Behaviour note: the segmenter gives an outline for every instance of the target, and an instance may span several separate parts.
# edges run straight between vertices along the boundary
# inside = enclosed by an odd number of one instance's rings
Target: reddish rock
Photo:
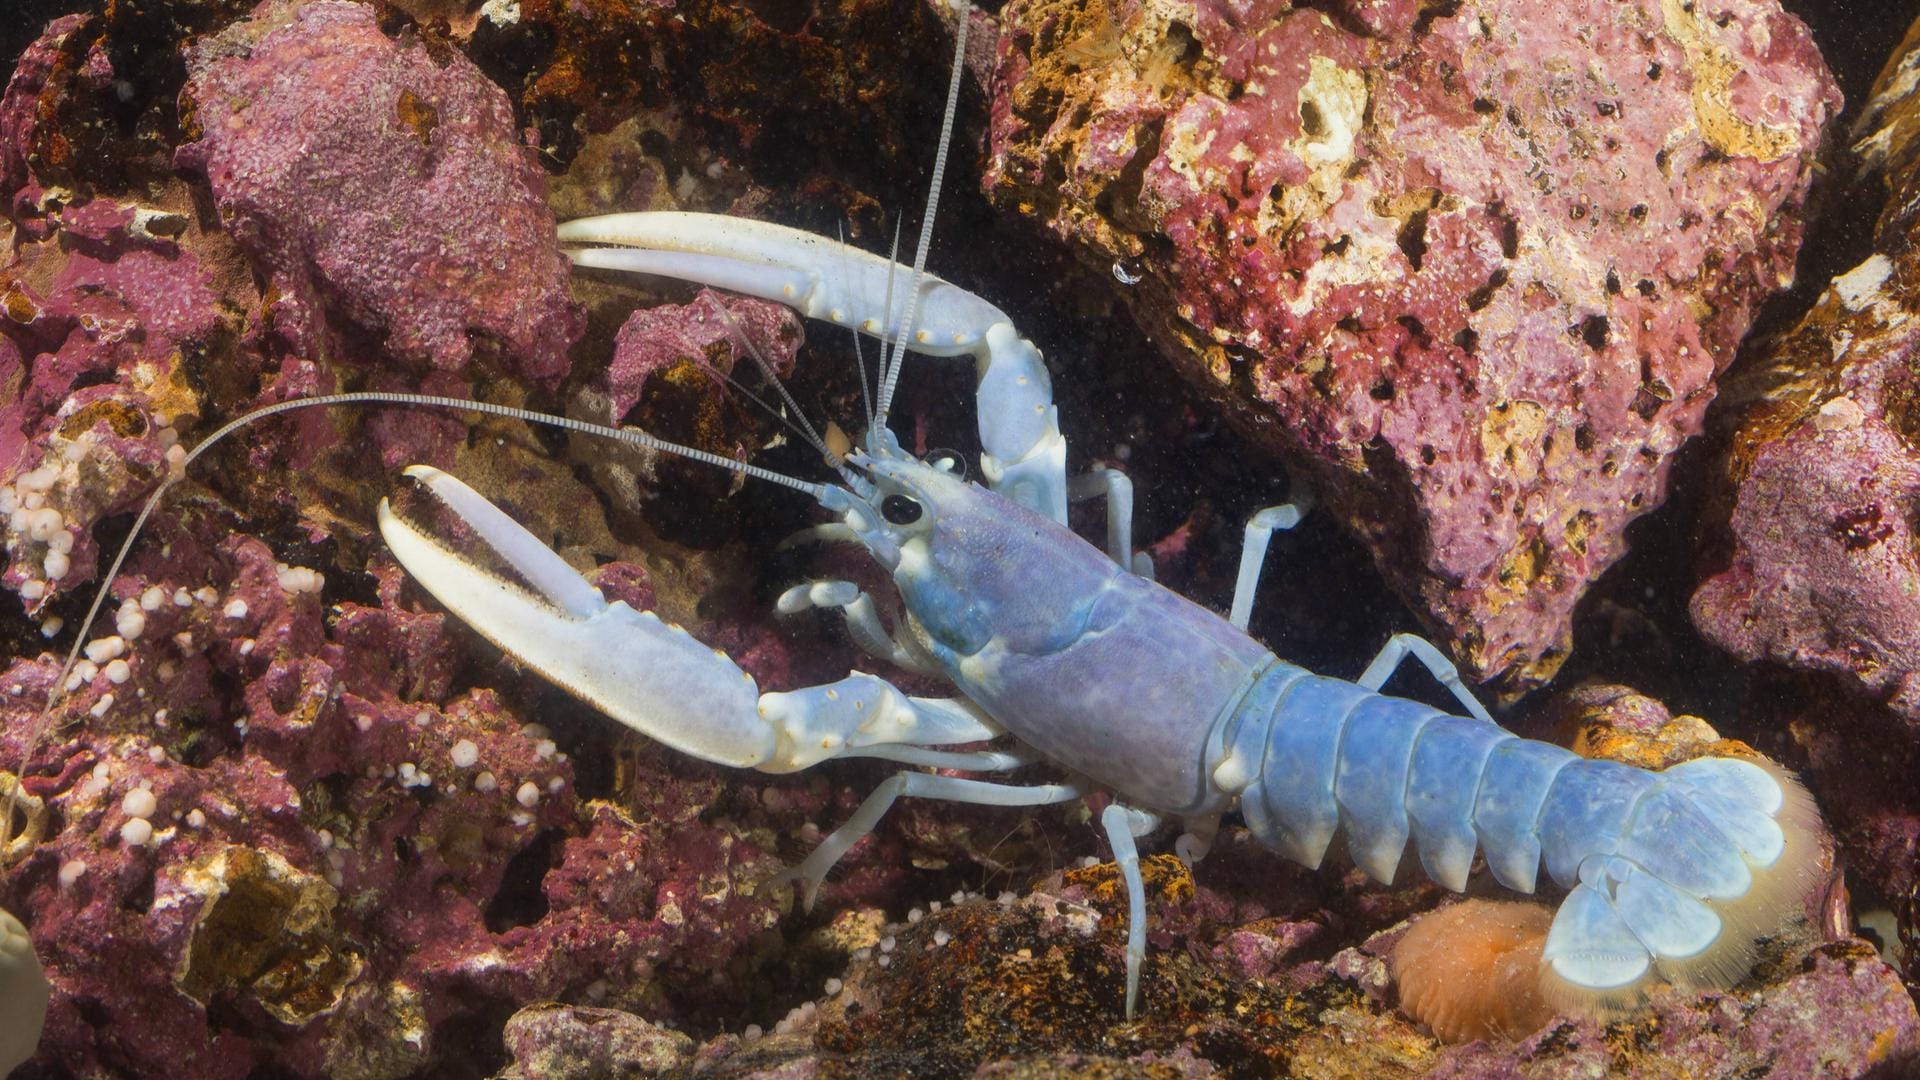
[[[523,1008],[508,1021],[505,1038],[516,1065],[501,1080],[591,1080],[612,1076],[637,1078],[661,1075],[683,1065],[694,1049],[693,1040],[684,1034],[652,1025],[641,1018],[615,1010],[547,1004]]]
[[[181,214],[100,198],[55,209],[40,222],[48,238],[20,245],[0,273],[0,443],[0,528],[10,562],[0,583],[20,596],[31,614],[69,590],[93,583],[96,554],[91,529],[100,518],[132,509],[164,474],[169,453],[179,455],[178,430],[196,419],[203,406],[186,373],[187,358],[221,357],[231,350],[235,326],[215,287],[214,272],[188,244],[170,238],[192,230]]]
[[[782,380],[792,377],[804,335],[798,314],[783,305],[701,289],[689,304],[666,304],[629,311],[615,336],[609,365],[577,397],[576,415],[608,425],[631,424],[650,432],[673,432],[681,443],[728,458],[744,460],[755,446],[780,430],[752,406],[748,395],[757,395],[776,409],[781,404],[757,365],[762,362]],[[677,538],[709,545],[724,537],[736,522],[727,498],[741,488],[738,478],[708,465],[602,442],[589,456],[598,483],[622,508],[645,514]],[[669,486],[679,494],[671,503],[650,503],[643,492]]]
[[[1808,782],[1821,792],[1822,810],[1839,843],[1850,890],[1849,919],[1879,910],[1892,915],[1892,933],[1879,926],[1883,949],[1912,985],[1920,973],[1920,789],[1912,782],[1920,772],[1920,746],[1901,737],[1897,718],[1847,692],[1836,693],[1829,680],[1803,676],[1767,681],[1762,690],[1767,706],[1762,717],[1785,731],[1805,758]]]
[[[1760,993],[1657,994],[1650,1011],[1617,1024],[1563,1021],[1512,1045],[1479,1043],[1448,1049],[1421,1075],[1452,1080],[1490,1080],[1518,1075],[1569,1080],[1597,1075],[1680,1075],[1730,1079],[1758,1075],[1871,1077],[1906,1074],[1920,1061],[1920,1018],[1900,981],[1862,942],[1852,941],[1819,947],[1800,959],[1794,971]]]
[[[1744,402],[1724,463],[1725,506],[1717,522],[1724,539],[1692,601],[1693,620],[1708,637],[1740,658],[1826,674],[1893,710],[1920,739],[1920,540],[1912,511],[1920,495],[1920,442],[1914,438],[1920,382],[1920,252],[1913,240],[1920,223],[1920,98],[1910,72],[1920,53],[1920,36],[1910,32],[1907,48],[1890,62],[1855,134],[1865,187],[1884,186],[1887,201],[1874,230],[1874,254],[1836,278],[1797,325],[1758,347],[1735,390]]]
[[[1059,235],[1084,262],[1110,274],[1143,332],[1253,438],[1287,455],[1372,549],[1383,573],[1438,630],[1443,646],[1475,676],[1526,688],[1551,676],[1570,646],[1569,614],[1589,583],[1624,552],[1624,526],[1663,500],[1670,457],[1693,434],[1757,302],[1791,277],[1801,199],[1838,94],[1804,26],[1769,0],[1723,0],[1686,7],[1647,1],[1556,6],[1489,0],[1395,15],[1393,5],[1344,4],[1355,21],[1382,31],[1363,37],[1316,8],[1027,0],[1009,5],[994,93],[990,198]]]
[[[792,1009],[769,1031],[719,1036],[695,1051],[695,1067],[705,1076],[831,1075],[862,1078],[903,1075],[1170,1077],[1230,1074],[1456,1078],[1684,1075],[1728,1079],[1762,1073],[1856,1077],[1896,1075],[1920,1059],[1920,1018],[1896,976],[1860,941],[1794,947],[1760,986],[1698,994],[1658,991],[1646,1010],[1611,1023],[1562,1017],[1523,1038],[1444,1047],[1394,1012],[1385,959],[1405,927],[1375,933],[1321,961],[1293,957],[1260,974],[1195,962],[1194,945],[1225,928],[1186,923],[1150,951],[1138,1016],[1124,1020],[1121,959],[1125,920],[1109,901],[1047,880],[1031,895],[910,913],[908,922],[881,924],[839,942],[848,956],[822,996]],[[522,1068],[545,1052],[562,1062],[618,1060],[646,1026],[634,1016],[608,1020],[541,1010],[551,1029],[523,1028]],[[1179,902],[1155,887],[1157,916]],[[1085,881],[1114,876],[1110,865],[1079,873]],[[1251,926],[1224,932],[1234,941],[1259,933]]]
[[[91,12],[57,18],[20,56],[0,103],[0,212],[32,239],[46,236],[42,219],[67,204],[105,195],[139,202],[173,181],[172,155],[179,122],[176,104],[184,72],[171,43],[221,28],[253,6],[248,0],[144,0],[139,4],[114,3],[9,9],[18,15],[7,28],[11,40],[19,31],[13,28],[33,12],[85,7]]]
[[[0,102],[0,190],[8,218],[18,217],[24,207],[15,205],[18,198],[29,206],[39,201],[36,166],[42,162],[44,149],[35,136],[46,129],[39,124],[41,112],[50,111],[58,96],[77,49],[84,43],[90,20],[86,15],[75,14],[56,19],[16,62]]]
[[[404,31],[397,40],[383,33],[373,8],[340,0],[308,3],[268,0],[251,18],[189,48],[185,95],[196,140],[180,148],[177,162],[206,176],[224,225],[272,278],[275,326],[308,356],[365,358],[370,343],[404,364],[456,371],[483,355],[537,382],[553,383],[567,372],[567,351],[583,330],[583,318],[567,293],[567,263],[557,250],[541,172],[529,147],[521,144],[507,97],[459,53]]]

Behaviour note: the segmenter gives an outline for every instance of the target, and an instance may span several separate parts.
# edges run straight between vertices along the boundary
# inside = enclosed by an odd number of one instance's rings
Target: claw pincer
[[[913,275],[888,259],[806,232],[766,222],[693,213],[657,211],[604,215],[565,222],[557,235],[576,266],[672,276],[787,304],[805,315],[890,341],[901,340],[916,353],[941,357],[972,356],[978,364],[979,423],[983,474],[998,489],[1042,510],[1058,521],[1065,521],[1065,441],[1060,432],[1048,373],[1038,350],[1015,331],[1007,315],[978,296],[929,274]],[[914,314],[912,331],[903,332],[909,306]]]
[[[990,739],[1000,730],[976,715],[942,708],[916,709],[914,701],[871,676],[857,676],[806,692],[761,695],[752,677],[723,653],[698,641],[681,628],[619,601],[613,603],[523,527],[454,476],[418,464],[406,470],[466,524],[528,587],[482,570],[399,515],[384,499],[379,508],[379,528],[397,559],[437,600],[498,646],[612,718],[684,753],[720,764],[776,772],[794,771],[849,750],[903,740],[932,745]]]

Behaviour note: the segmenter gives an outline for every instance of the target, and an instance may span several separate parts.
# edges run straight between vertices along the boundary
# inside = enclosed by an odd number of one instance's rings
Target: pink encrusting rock
[[[786,891],[757,887],[781,862],[761,844],[822,804],[802,786],[777,816],[764,811],[757,785],[730,791],[737,774],[689,763],[658,747],[627,752],[624,768],[642,795],[622,810],[578,795],[572,756],[507,693],[455,686],[458,628],[442,613],[414,611],[391,564],[376,568],[377,602],[323,602],[324,575],[277,563],[268,545],[248,535],[198,543],[230,520],[193,507],[166,550],[142,550],[115,590],[124,600],[113,660],[77,683],[67,708],[83,722],[40,748],[26,788],[54,811],[54,826],[0,881],[8,905],[33,912],[34,943],[54,986],[42,1060],[102,1074],[119,1061],[129,1075],[243,1077],[266,1055],[289,1076],[409,1076],[471,1051],[445,1034],[491,1002],[594,996],[637,1007],[643,994],[661,1016],[660,979],[695,988],[687,1003],[734,994],[709,976],[757,956],[788,901]],[[0,761],[14,769],[55,665],[47,656],[0,669]]]
[[[1913,510],[1920,497],[1920,409],[1920,253],[1912,244],[1920,214],[1920,93],[1912,74],[1920,59],[1920,23],[1890,62],[1854,134],[1865,183],[1885,186],[1887,198],[1875,232],[1874,254],[1836,278],[1798,325],[1758,348],[1752,365],[1733,391],[1744,403],[1724,464],[1728,499],[1723,522],[1727,546],[1692,599],[1692,619],[1709,637],[1741,658],[1832,674],[1855,690],[1884,703],[1920,738],[1920,539]]]
[[[89,18],[75,13],[56,20],[18,57],[0,102],[0,208],[9,217],[17,217],[16,199],[29,204],[38,203],[41,193],[37,166],[43,141],[35,136],[45,131],[39,120],[58,96],[64,75],[71,75],[73,53],[82,46]]]
[[[1380,36],[1363,37],[1320,10],[1193,0],[1164,4],[1021,0],[1008,6],[995,84],[989,195],[1061,236],[1084,261],[1113,277],[1140,327],[1247,432],[1297,463],[1474,676],[1526,687],[1553,674],[1570,644],[1569,614],[1588,584],[1624,551],[1624,526],[1663,500],[1670,456],[1693,434],[1757,302],[1790,278],[1800,233],[1797,215],[1823,131],[1840,97],[1805,27],[1770,0],[1540,4],[1478,0],[1379,22]]]
[[[397,40],[383,33],[373,7],[341,0],[299,3],[268,0],[249,19],[189,48],[183,113],[197,140],[179,148],[177,162],[206,176],[225,227],[269,273],[278,296],[273,308],[277,327],[307,354],[366,359],[367,341],[337,336],[345,326],[362,331],[400,362],[456,371],[487,351],[531,381],[554,382],[567,371],[567,352],[585,325],[567,290],[568,265],[556,247],[543,174],[518,134],[507,96],[462,55],[404,32]]]
[[[190,230],[183,215],[100,197],[56,208],[35,223],[48,237],[19,244],[0,268],[0,381],[8,390],[0,399],[0,539],[8,561],[0,582],[36,615],[57,597],[94,582],[96,555],[92,527],[100,518],[135,507],[181,453],[178,433],[201,414],[201,403],[186,374],[189,354],[199,359],[230,353],[236,327],[215,289],[214,273],[179,235]]]
[[[803,334],[799,318],[792,308],[766,301],[725,295],[703,288],[689,305],[665,305],[635,310],[620,327],[604,382],[609,401],[608,415],[617,421],[640,403],[653,378],[668,374],[681,365],[692,364],[701,383],[719,397],[725,396],[723,377],[733,375],[737,366],[756,355],[783,379],[792,375]]]

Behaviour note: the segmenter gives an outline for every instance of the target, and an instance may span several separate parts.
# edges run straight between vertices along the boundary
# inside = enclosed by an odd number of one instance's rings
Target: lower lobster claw
[[[526,582],[524,586],[486,571],[404,519],[383,499],[378,514],[382,534],[398,560],[439,602],[502,649],[616,720],[679,751],[719,764],[786,773],[841,754],[885,755],[882,748],[903,744],[934,746],[992,739],[1002,731],[975,708],[958,701],[909,697],[874,675],[856,674],[835,684],[761,695],[752,677],[722,652],[704,644],[680,628],[620,601],[611,602],[533,535],[456,477],[418,464],[405,470],[468,525],[485,545]]]
[[[683,752],[715,763],[755,768],[776,754],[776,731],[756,713],[758,690],[751,676],[721,652],[699,642],[680,628],[619,601],[612,603],[539,540],[460,480],[429,466],[414,465],[406,470],[468,525],[536,591],[532,591],[481,570],[395,513],[384,499],[377,514],[382,535],[398,560],[439,602],[496,645],[622,723]]]

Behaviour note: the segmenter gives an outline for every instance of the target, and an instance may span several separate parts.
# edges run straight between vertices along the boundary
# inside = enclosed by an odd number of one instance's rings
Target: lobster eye
[[[898,526],[910,525],[918,520],[922,514],[922,507],[919,502],[905,495],[895,494],[887,496],[881,503],[881,515],[889,522]]]
[[[956,451],[947,449],[937,449],[927,454],[924,460],[926,464],[939,471],[964,480],[968,474],[964,457]]]

